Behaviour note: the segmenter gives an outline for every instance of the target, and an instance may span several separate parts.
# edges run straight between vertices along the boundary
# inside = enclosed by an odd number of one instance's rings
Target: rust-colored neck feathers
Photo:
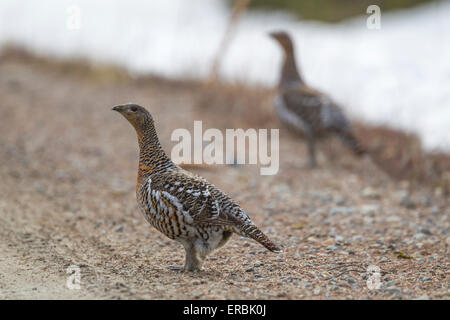
[[[138,179],[143,176],[149,175],[156,172],[160,172],[170,168],[175,167],[175,165],[165,153],[161,146],[156,132],[154,124],[152,119],[145,119],[145,121],[140,121],[137,123],[133,124],[136,130],[140,150],[139,157]]]

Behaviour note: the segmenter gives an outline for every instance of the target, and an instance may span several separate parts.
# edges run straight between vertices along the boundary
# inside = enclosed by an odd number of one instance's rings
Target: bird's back
[[[321,131],[331,128],[338,125],[345,125],[346,120],[339,107],[335,104],[326,96],[320,92],[309,87],[303,84],[299,84],[281,88],[277,97],[276,103],[276,107],[278,115],[282,121],[297,128],[298,129],[310,134],[316,134]]]

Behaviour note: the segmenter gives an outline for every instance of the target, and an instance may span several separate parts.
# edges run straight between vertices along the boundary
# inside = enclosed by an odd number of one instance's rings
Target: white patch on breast
[[[151,196],[152,195],[158,203],[160,200],[160,192],[156,190],[152,190]]]
[[[333,117],[332,110],[330,106],[331,101],[327,98],[322,96],[321,101],[322,106],[320,116],[322,124],[326,127],[328,127],[332,122]]]
[[[217,209],[217,212],[215,216],[219,216],[221,211],[220,208],[220,206],[217,200],[215,200],[215,205]]]
[[[178,213],[183,215],[187,223],[193,223],[193,220],[188,211],[184,211],[183,209],[183,205],[182,204],[177,197],[174,196],[165,191],[162,191],[162,196],[163,196],[176,208]]]
[[[150,211],[150,215],[151,215],[154,217],[158,216],[157,215],[157,208],[154,208],[152,203],[150,197],[154,191],[154,190],[151,189],[151,185],[152,181],[149,177],[147,184],[147,190],[146,188],[147,196],[147,203],[145,203],[146,208],[141,208],[141,210],[143,213],[147,221],[151,223],[150,218],[147,211],[148,210]]]

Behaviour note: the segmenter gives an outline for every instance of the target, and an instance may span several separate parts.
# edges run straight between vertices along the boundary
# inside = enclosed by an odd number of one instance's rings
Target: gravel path
[[[272,254],[254,242],[234,236],[229,244],[209,257],[202,272],[193,274],[170,271],[167,266],[184,264],[184,251],[180,245],[164,237],[146,223],[138,211],[134,194],[137,163],[137,146],[135,134],[127,123],[109,108],[115,104],[132,101],[148,106],[156,120],[157,129],[166,150],[171,149],[170,134],[176,128],[193,128],[193,120],[204,119],[204,127],[231,127],[252,125],[225,108],[205,107],[213,97],[204,95],[201,87],[177,82],[150,80],[123,81],[106,78],[99,81],[61,70],[32,63],[26,64],[8,59],[0,62],[0,95],[1,99],[0,138],[0,299],[23,298],[38,298],[202,299],[450,299],[449,275],[450,215],[449,199],[438,189],[412,187],[406,182],[396,182],[387,177],[367,158],[359,160],[340,148],[339,142],[329,142],[334,156],[320,155],[321,169],[306,170],[304,145],[282,130],[280,138],[280,172],[274,176],[261,176],[256,166],[214,166],[194,169],[236,199],[249,213],[257,225],[284,249],[282,254]],[[68,290],[66,269],[72,265],[80,266],[81,290]],[[255,104],[249,112],[261,112]],[[267,102],[261,113],[268,112]]]

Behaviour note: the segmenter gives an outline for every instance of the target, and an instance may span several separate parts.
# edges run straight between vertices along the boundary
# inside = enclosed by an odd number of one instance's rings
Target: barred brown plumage
[[[138,205],[146,220],[154,227],[168,237],[183,244],[186,251],[186,261],[184,269],[188,271],[200,270],[207,255],[227,242],[233,233],[256,240],[270,251],[280,251],[278,247],[263,234],[243,211],[241,207],[228,196],[206,180],[181,168],[171,161],[162,148],[158,139],[151,114],[144,108],[135,104],[125,104],[112,108],[120,113],[132,124],[136,131],[140,149],[138,175],[136,189]]]
[[[366,153],[354,135],[351,124],[346,117],[339,106],[323,93],[311,88],[307,86],[298,70],[294,52],[294,47],[290,37],[285,31],[270,33],[270,36],[276,40],[281,46],[284,52],[284,59],[282,67],[278,93],[275,104],[277,113],[281,121],[291,128],[298,131],[302,131],[306,138],[308,147],[309,166],[314,167],[317,165],[315,153],[315,143],[317,139],[330,134],[336,134],[357,156]]]

